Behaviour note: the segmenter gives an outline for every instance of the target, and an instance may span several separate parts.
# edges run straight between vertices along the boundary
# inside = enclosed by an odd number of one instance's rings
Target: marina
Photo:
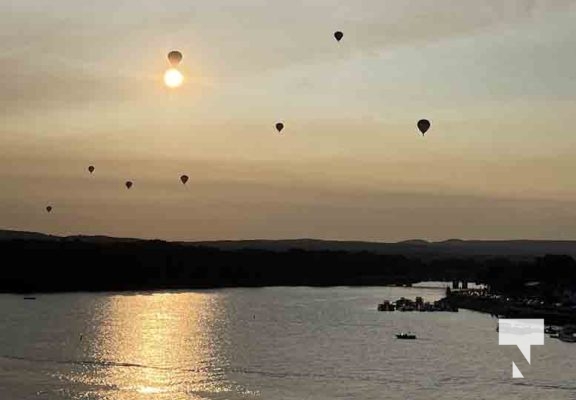
[[[421,312],[458,312],[458,308],[453,306],[450,302],[444,299],[432,302],[425,302],[422,297],[417,297],[413,300],[403,297],[393,302],[386,300],[376,306],[378,311],[393,312],[395,311],[406,312],[416,311]]]

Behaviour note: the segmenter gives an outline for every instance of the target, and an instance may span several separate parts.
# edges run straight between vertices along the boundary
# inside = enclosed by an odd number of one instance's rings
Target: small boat
[[[558,338],[560,340],[563,342],[572,343],[576,343],[576,334],[569,334],[561,333]]]
[[[546,326],[545,329],[545,333],[548,334],[553,334],[558,333],[562,330],[560,327],[552,326]]]
[[[401,334],[396,334],[396,337],[397,339],[412,340],[416,339],[416,335],[411,333],[399,333]]]
[[[36,300],[36,297],[25,297],[22,299],[27,300]]]
[[[388,301],[384,301],[383,303],[378,304],[378,308],[377,306],[378,311],[395,311],[396,308],[394,304],[393,304]]]

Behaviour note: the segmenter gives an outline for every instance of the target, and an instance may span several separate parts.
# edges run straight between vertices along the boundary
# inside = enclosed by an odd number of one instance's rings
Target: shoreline
[[[576,325],[576,311],[567,306],[544,305],[538,306],[528,305],[521,301],[497,297],[485,296],[474,296],[461,294],[457,292],[453,292],[445,299],[456,307],[508,318],[529,319],[544,319],[546,325],[555,325],[559,326],[570,325]]]

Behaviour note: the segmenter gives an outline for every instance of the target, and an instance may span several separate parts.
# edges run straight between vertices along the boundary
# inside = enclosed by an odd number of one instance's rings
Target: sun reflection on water
[[[78,383],[92,388],[98,399],[109,399],[128,400],[149,398],[174,400],[195,398],[202,393],[220,393],[232,391],[234,385],[226,382],[223,370],[227,363],[226,357],[218,349],[227,319],[222,317],[218,298],[200,293],[156,293],[149,295],[110,296],[101,306],[94,320],[94,333],[90,339],[86,339],[85,359],[92,360],[84,365],[83,373],[73,379]]]
[[[162,389],[161,388],[147,387],[141,387],[137,389],[138,393],[145,394],[157,394],[162,393]]]

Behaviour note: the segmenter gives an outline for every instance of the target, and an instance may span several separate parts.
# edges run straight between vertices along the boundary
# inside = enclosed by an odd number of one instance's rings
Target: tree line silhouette
[[[403,285],[423,281],[467,281],[487,284],[493,292],[522,293],[529,282],[539,282],[539,288],[553,292],[562,287],[576,287],[576,263],[571,256],[551,255],[527,259],[508,257],[458,257],[440,256],[429,258],[416,255],[399,255],[380,254],[364,251],[318,251],[295,249],[284,251],[258,250],[230,250],[160,241],[98,242],[65,239],[52,241],[20,239],[0,241],[0,249],[4,262],[0,277],[0,291],[20,293],[74,291],[108,291],[279,286],[318,286]]]

